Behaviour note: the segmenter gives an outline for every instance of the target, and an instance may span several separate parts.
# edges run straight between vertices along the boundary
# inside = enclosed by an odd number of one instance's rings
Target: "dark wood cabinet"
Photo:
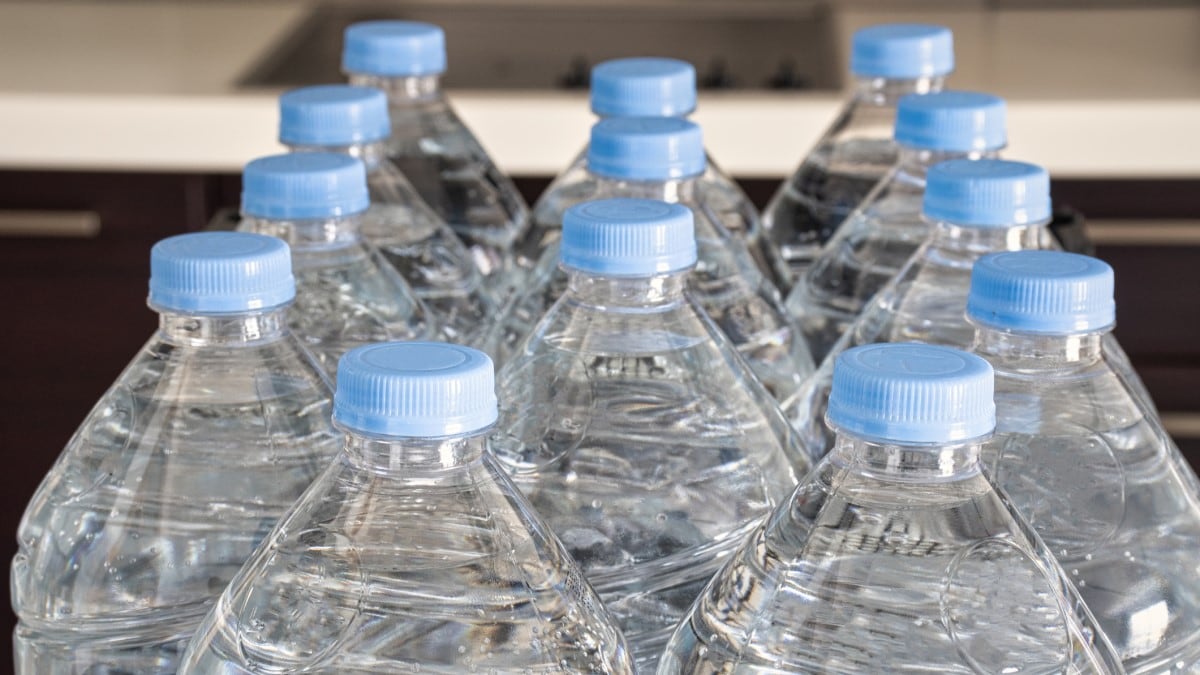
[[[9,452],[0,531],[12,534],[18,516],[36,485],[84,415],[154,329],[158,319],[146,306],[150,246],[163,237],[203,227],[220,194],[217,177],[187,174],[167,174],[0,171],[0,211],[18,231],[0,239],[0,302],[9,327],[0,332],[0,407],[0,441]],[[66,212],[90,214],[98,226],[88,231],[36,231],[39,220]],[[21,228],[24,217],[34,225]]]

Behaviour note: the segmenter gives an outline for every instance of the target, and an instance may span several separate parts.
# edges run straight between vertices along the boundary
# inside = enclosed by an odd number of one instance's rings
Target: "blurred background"
[[[338,69],[342,30],[353,21],[400,17],[438,23],[446,29],[450,68],[444,80],[453,104],[531,203],[583,145],[592,119],[585,100],[589,68],[599,61],[620,56],[673,56],[695,63],[702,89],[697,115],[712,153],[761,207],[826,127],[852,83],[847,68],[850,35],[858,27],[888,21],[936,22],[954,29],[957,66],[949,85],[1001,95],[1010,101],[1008,157],[1042,163],[1053,175],[1055,200],[1083,214],[1096,253],[1117,269],[1118,336],[1156,400],[1168,428],[1193,464],[1200,463],[1200,2],[1153,0],[445,0],[438,2],[151,0],[0,1],[0,301],[7,325],[0,332],[0,442],[7,458],[0,511],[1,559],[11,558],[16,521],[38,482],[86,412],[154,329],[157,318],[145,306],[149,247],[163,236],[204,228],[221,209],[237,206],[241,165],[255,156],[276,152],[276,95],[290,86],[343,81]]]

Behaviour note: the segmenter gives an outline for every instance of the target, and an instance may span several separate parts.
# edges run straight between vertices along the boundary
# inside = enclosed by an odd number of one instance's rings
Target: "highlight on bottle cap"
[[[306,87],[290,91],[280,96],[279,102],[280,112],[279,141],[287,145],[330,146],[343,146],[380,141],[391,135],[387,96],[382,90],[342,84]]]
[[[954,70],[953,35],[948,28],[935,25],[913,24],[882,24],[861,29],[855,32],[852,39],[851,58],[851,72],[857,76],[897,79],[911,79],[946,75]]]
[[[157,311],[206,314],[240,313],[277,307],[291,302],[295,294],[295,282],[292,272],[290,250],[284,241],[275,237],[239,232],[202,232],[173,236],[160,241],[152,247],[148,304]]]
[[[365,211],[370,206],[365,167],[359,159],[347,155],[318,152],[299,152],[255,159],[246,165],[243,172],[242,213],[247,216],[268,219],[304,219],[342,217]]]
[[[351,25],[345,30],[342,57],[342,70],[347,73],[391,77],[411,77],[443,74],[447,66],[444,31],[436,25],[421,22],[389,20],[362,22]]]
[[[473,433],[483,430],[495,423],[498,413],[494,382],[494,364],[487,355],[470,347],[438,342],[387,342],[368,345],[351,350],[339,360],[332,418],[343,429],[370,435],[396,437],[442,437]]]
[[[907,94],[898,101],[894,138],[898,144],[921,149],[954,152],[996,151],[1006,146],[1006,104],[1003,99],[989,94],[964,91],[944,91],[930,94]]]
[[[591,70],[590,89],[591,110],[598,115],[608,117],[680,117],[689,115],[696,109],[696,69],[688,62],[676,59],[643,57],[608,60],[597,65]]]
[[[587,169],[594,174],[613,178],[635,180],[668,180],[700,175],[706,168],[706,159],[701,130],[698,125],[683,118],[673,117],[615,117],[603,119],[593,125],[587,155]]]
[[[975,355],[948,347],[911,343],[887,343],[866,345],[849,349],[839,355],[835,363],[826,421],[834,430],[877,442],[904,444],[943,444],[981,438],[991,433],[995,428],[994,382],[993,369],[987,361]]]
[[[1107,263],[1091,257],[1058,251],[1026,250],[988,254],[973,265],[966,315],[975,324],[1013,332],[1058,335],[1095,333],[1110,330],[1115,323],[1114,272]]]
[[[693,213],[685,206],[647,199],[609,199],[576,204],[564,213],[560,254],[563,266],[599,275],[634,277],[645,277],[674,272],[692,267],[697,259]]]
[[[1008,227],[1048,223],[1051,216],[1050,181],[1048,173],[1041,167],[1030,163],[993,159],[956,159],[935,164],[928,172],[922,212],[929,219],[963,226],[982,227]]]

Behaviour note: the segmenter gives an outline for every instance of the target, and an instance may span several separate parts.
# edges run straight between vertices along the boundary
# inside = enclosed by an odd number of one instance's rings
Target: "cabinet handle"
[[[1192,412],[1167,412],[1160,415],[1164,428],[1172,437],[1192,439],[1200,438],[1200,414]]]
[[[99,213],[92,211],[69,211],[47,210],[36,211],[8,210],[0,210],[0,237],[72,238],[94,238],[99,235],[101,228],[101,221]]]
[[[1157,220],[1153,219],[1088,219],[1086,223],[1089,236],[1095,244],[1114,246],[1193,246],[1200,245],[1200,219]]]

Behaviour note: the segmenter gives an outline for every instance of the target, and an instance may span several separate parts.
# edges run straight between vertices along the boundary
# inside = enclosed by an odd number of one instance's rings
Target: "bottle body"
[[[571,287],[524,343],[519,354],[499,374],[502,398],[500,458],[518,485],[558,535],[620,623],[643,672],[650,672],[669,632],[721,561],[775,503],[784,497],[808,464],[785,419],[700,310],[683,296],[683,274],[639,280],[611,280],[572,273]]]
[[[339,357],[354,347],[373,342],[424,339],[436,333],[436,325],[423,303],[415,295],[403,278],[375,247],[366,242],[361,235],[362,215],[346,218],[282,221],[246,217],[239,225],[239,230],[281,237],[291,248],[297,295],[289,313],[289,325],[313,353],[327,373],[335,374]]]
[[[1131,672],[1189,672],[1200,670],[1200,591],[1192,572],[1200,538],[1200,483],[1158,420],[1120,373],[1102,335],[1058,336],[1022,335],[980,328],[974,351],[992,362],[996,370],[997,436],[984,448],[986,468],[1058,558]]]
[[[423,199],[455,232],[465,243],[481,273],[487,277],[506,274],[511,269],[513,245],[528,227],[528,209],[510,179],[499,170],[471,132],[456,115],[440,91],[437,76],[394,78],[354,75],[351,84],[380,88],[388,94],[392,132],[386,151]]]
[[[974,328],[965,317],[972,265],[983,255],[996,251],[1034,249],[1041,245],[1044,225],[986,228],[964,227],[946,223],[936,223],[930,236],[890,282],[881,289],[863,309],[861,314],[834,344],[812,377],[805,381],[798,393],[794,419],[805,447],[823,453],[832,446],[833,436],[824,422],[826,406],[832,382],[834,362],[838,354],[854,346],[883,342],[916,342],[968,349],[974,340]]]
[[[696,181],[618,181],[594,177],[589,191],[580,201],[588,201],[616,197],[648,198],[683,204],[694,212],[698,263],[689,276],[688,284],[693,296],[733,344],[774,397],[788,410],[802,381],[814,370],[812,360],[793,320],[788,316],[778,292],[768,278],[759,271],[744,243],[713,218],[712,211],[700,199]],[[567,273],[558,266],[558,240],[555,236],[528,277],[526,290],[509,303],[495,329],[499,333],[490,341],[497,346],[500,364],[512,357],[521,340],[567,289]],[[557,220],[561,229],[561,212]]]
[[[523,282],[543,257],[548,249],[557,244],[560,239],[564,212],[571,206],[593,199],[598,192],[594,179],[587,169],[587,147],[575,156],[566,170],[559,174],[546,189],[531,208],[530,227],[517,248],[518,281]]]
[[[486,439],[478,434],[431,439],[374,438],[352,434],[334,463],[318,478],[227,589],[190,646],[180,673],[375,672],[513,672],[632,673],[623,641],[592,590],[486,449]]]
[[[978,442],[937,447],[893,445],[840,435],[836,447],[767,522],[759,526],[713,579],[671,639],[658,673],[909,672],[973,673],[982,672],[1120,672],[1120,666],[1060,569],[982,474]]]
[[[906,93],[933,93],[942,89],[944,77],[908,80],[864,79],[859,81],[855,94],[791,177],[785,180],[763,212],[764,249],[779,278],[787,282],[780,288],[787,292],[808,266],[824,244],[898,159],[898,148],[892,138],[897,100]]]
[[[761,258],[761,248],[762,226],[758,211],[737,182],[714,162],[711,156],[707,156],[705,172],[697,178],[697,190],[702,195],[702,199],[716,215],[716,219],[720,222],[736,237],[744,242],[765,274],[770,275],[771,270],[765,258]]]
[[[164,315],[162,330],[151,339],[83,422],[38,490],[25,513],[19,531],[20,550],[12,565],[13,604],[21,620],[14,638],[18,673],[134,672],[174,673],[185,643],[213,601],[281,515],[335,454],[341,435],[329,424],[329,384],[296,338],[285,332],[283,310],[228,320]]]
[[[372,205],[364,218],[363,235],[402,276],[436,321],[439,340],[470,346],[479,346],[483,342],[487,325],[498,310],[496,299],[487,288],[470,252],[457,235],[426,206],[400,171],[391,161],[381,157],[376,163],[368,163],[368,184]]]

